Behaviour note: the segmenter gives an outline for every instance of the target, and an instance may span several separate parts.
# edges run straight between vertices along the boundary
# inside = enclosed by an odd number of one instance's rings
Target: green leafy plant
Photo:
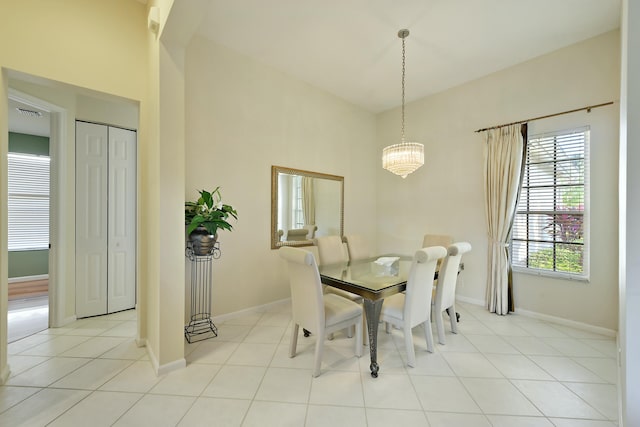
[[[185,223],[187,226],[187,234],[190,234],[199,226],[206,228],[210,235],[215,235],[219,229],[227,230],[231,231],[234,227],[227,221],[232,217],[237,220],[237,211],[233,209],[231,205],[223,204],[220,192],[220,187],[217,188],[211,192],[204,190],[199,191],[200,196],[196,202],[185,202]]]
[[[573,273],[583,273],[583,254],[582,249],[568,245],[563,245],[557,244],[555,253],[552,248],[546,248],[538,251],[531,254],[528,261],[528,267],[535,268],[546,270]],[[554,256],[555,254],[555,265],[554,262]]]

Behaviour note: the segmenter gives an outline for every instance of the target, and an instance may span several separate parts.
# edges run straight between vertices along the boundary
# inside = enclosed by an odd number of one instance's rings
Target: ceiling
[[[594,36],[619,28],[621,0],[315,0],[249,0],[235,1],[209,0],[198,33],[217,43],[267,64],[373,112],[379,112],[401,105],[401,87],[402,43],[397,34],[399,29],[408,28],[411,34],[406,40],[406,101],[410,102],[478,78]]]
[[[50,137],[50,113],[45,110],[29,105],[22,103],[11,98],[8,99],[8,119],[9,131],[19,133]],[[21,113],[18,109],[27,110],[27,113]],[[29,111],[41,114],[28,113]]]

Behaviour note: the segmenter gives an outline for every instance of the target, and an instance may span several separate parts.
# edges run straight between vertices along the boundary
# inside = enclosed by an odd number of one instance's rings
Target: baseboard
[[[146,346],[147,352],[148,355],[153,368],[157,376],[161,376],[173,371],[180,369],[186,368],[186,359],[184,358],[163,365],[159,365],[158,360],[151,347],[152,346]]]
[[[186,359],[182,358],[161,366],[160,365],[156,371],[156,372],[158,376],[164,375],[170,372],[177,370],[186,368],[187,364],[186,363]]]
[[[58,328],[63,327],[72,323],[76,321],[77,319],[76,315],[74,315],[63,319],[59,322],[56,322],[56,324],[51,326],[53,328]]]
[[[558,317],[525,310],[516,307],[516,313],[525,316],[558,324],[593,333],[613,337],[617,337],[617,331],[584,323]]]
[[[483,300],[479,300],[467,297],[456,295],[456,300],[459,301],[471,304],[480,306],[484,306],[485,305],[485,301]]]
[[[286,304],[290,304],[291,298],[287,298],[285,299],[279,300],[266,304],[252,307],[238,311],[221,315],[215,316],[211,319],[215,322],[222,322],[245,315],[264,311],[268,309],[273,308]]]
[[[8,283],[16,283],[34,281],[44,280],[48,280],[49,277],[48,274],[42,274],[44,275],[39,275],[27,276],[8,278]]]
[[[6,382],[9,378],[11,372],[10,369],[9,365],[8,364],[3,367],[1,372],[0,373],[0,385],[2,385],[6,383]]]
[[[557,324],[597,334],[613,337],[617,337],[617,331],[584,323],[549,315],[539,313],[523,309],[516,307],[514,312],[520,315],[546,321]],[[485,306],[485,302],[482,300],[478,300],[462,296],[456,296],[456,300],[463,302],[481,306]]]
[[[151,346],[146,346],[146,351],[152,365],[154,372],[158,373],[159,364],[157,358],[152,349]]]

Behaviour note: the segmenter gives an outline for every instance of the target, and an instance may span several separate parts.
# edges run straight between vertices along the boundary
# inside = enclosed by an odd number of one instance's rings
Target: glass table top
[[[378,257],[346,263],[332,264],[319,267],[319,271],[324,283],[360,294],[357,290],[359,289],[370,292],[377,293],[406,284],[412,262],[412,258],[407,256],[387,255],[383,257]],[[348,287],[338,286],[341,284],[345,285]]]

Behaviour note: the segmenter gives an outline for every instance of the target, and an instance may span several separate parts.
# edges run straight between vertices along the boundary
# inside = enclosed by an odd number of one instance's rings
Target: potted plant
[[[199,191],[200,197],[194,202],[185,202],[185,224],[187,227],[186,232],[189,237],[189,243],[195,255],[206,255],[211,253],[217,240],[217,231],[220,229],[232,231],[233,227],[228,221],[231,217],[237,220],[237,211],[229,205],[222,203],[220,191],[220,186],[210,192],[203,190]]]

